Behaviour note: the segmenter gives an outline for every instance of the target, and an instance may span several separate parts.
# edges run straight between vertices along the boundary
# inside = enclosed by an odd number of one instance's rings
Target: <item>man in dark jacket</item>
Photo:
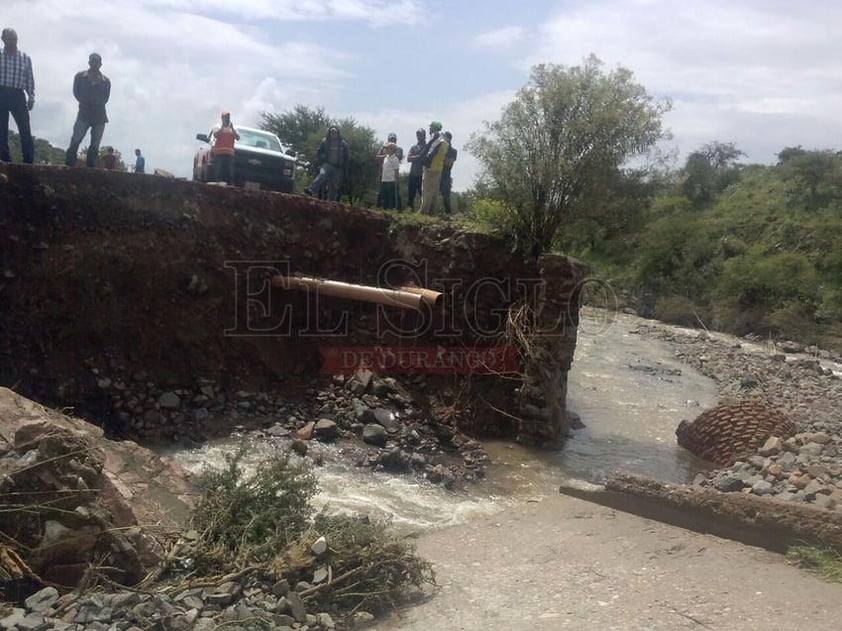
[[[414,211],[414,203],[415,197],[421,193],[423,170],[423,160],[426,149],[426,132],[423,128],[419,128],[416,132],[417,143],[410,148],[407,159],[410,164],[410,170],[408,180],[408,204],[411,211]]]
[[[318,147],[317,158],[321,165],[319,173],[309,186],[304,191],[310,197],[326,183],[328,187],[328,201],[337,201],[339,197],[339,191],[343,172],[347,167],[349,156],[348,145],[341,137],[340,129],[332,125]]]
[[[79,146],[86,133],[90,129],[90,140],[86,162],[88,167],[95,166],[105,126],[108,121],[105,107],[110,97],[111,85],[110,80],[100,72],[102,63],[101,56],[97,53],[92,53],[89,57],[89,68],[76,74],[74,78],[73,93],[79,104],[79,109],[73,130],[71,142],[67,150],[65,164],[72,167],[76,162]]]

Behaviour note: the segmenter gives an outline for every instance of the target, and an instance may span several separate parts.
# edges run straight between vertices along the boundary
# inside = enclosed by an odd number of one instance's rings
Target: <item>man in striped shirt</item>
[[[14,117],[19,133],[24,163],[32,164],[34,160],[34,148],[30,125],[29,111],[34,107],[34,80],[31,61],[28,55],[17,49],[18,36],[12,28],[4,28],[1,37],[4,47],[0,55],[0,161],[12,162],[8,143],[9,123],[9,113]]]

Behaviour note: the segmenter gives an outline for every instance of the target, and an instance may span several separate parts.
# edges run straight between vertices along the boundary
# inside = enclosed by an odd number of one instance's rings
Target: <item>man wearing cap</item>
[[[100,72],[102,61],[101,56],[97,53],[91,53],[89,57],[89,69],[78,72],[74,77],[73,94],[79,104],[79,108],[72,135],[71,141],[66,153],[65,165],[70,166],[75,165],[80,143],[90,128],[90,141],[86,158],[87,167],[95,167],[105,126],[108,121],[105,107],[110,97],[111,85],[110,80]]]
[[[394,145],[393,155],[397,157],[398,161],[402,162],[404,155],[403,148],[397,145],[397,137],[396,133],[392,132],[387,135],[387,142],[379,148],[376,157],[378,161],[378,174],[382,171],[384,161],[387,155],[386,148],[389,144]],[[401,211],[402,207],[399,190],[397,194],[396,205],[390,206]],[[377,206],[385,208],[384,203],[378,188]]]
[[[446,154],[443,167],[440,185],[440,190],[444,206],[444,210],[447,215],[452,214],[451,201],[452,179],[452,168],[458,156],[458,152],[453,146],[451,132],[445,131],[443,135],[448,144],[448,148]]]
[[[1,37],[4,47],[0,54],[0,161],[12,162],[8,143],[9,113],[13,116],[19,132],[24,163],[32,164],[34,160],[34,147],[31,132],[29,111],[34,107],[34,80],[31,61],[28,55],[17,49],[18,36],[12,28],[4,28]]]
[[[221,124],[212,131],[211,135],[214,139],[213,151],[213,162],[215,166],[215,178],[218,182],[223,180],[230,185],[234,185],[234,171],[235,141],[241,138],[231,122],[229,112],[223,111],[221,115]]]
[[[422,183],[422,202],[420,212],[424,214],[435,214],[444,163],[449,146],[445,138],[441,135],[442,123],[438,121],[432,121],[429,126],[430,138],[426,146],[423,161],[424,167]]]
[[[419,128],[416,132],[417,143],[410,148],[407,159],[410,164],[410,170],[408,178],[408,205],[410,210],[414,210],[414,202],[416,195],[421,193],[423,170],[423,158],[426,147],[426,132],[423,128]]]

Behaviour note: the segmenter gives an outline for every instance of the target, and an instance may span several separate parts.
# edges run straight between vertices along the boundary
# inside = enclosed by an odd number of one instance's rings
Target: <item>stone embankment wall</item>
[[[533,420],[508,429],[540,442],[564,435],[566,375],[574,352],[580,265],[562,256],[529,262],[509,253],[504,240],[442,224],[412,225],[388,215],[302,197],[196,184],[150,176],[79,169],[3,165],[0,178],[0,383],[45,403],[74,410],[106,425],[111,432],[142,436],[207,435],[233,405],[244,424],[272,413],[272,395],[304,396],[320,364],[319,344],[480,345],[504,342],[508,308],[527,301],[547,332],[523,372],[530,375],[526,389],[515,380],[487,377],[475,380],[488,395],[489,403]],[[344,299],[322,297],[270,288],[268,278],[278,273],[294,273],[374,286],[425,285],[446,294],[442,307],[421,314]]]

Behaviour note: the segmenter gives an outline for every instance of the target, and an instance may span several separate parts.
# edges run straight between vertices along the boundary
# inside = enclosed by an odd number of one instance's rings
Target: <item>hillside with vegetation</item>
[[[741,335],[749,333],[788,338],[836,349],[842,346],[842,155],[828,150],[781,149],[777,165],[769,166],[738,163],[743,154],[732,144],[713,143],[690,155],[682,169],[649,178],[649,191],[640,183],[640,174],[627,174],[626,187],[644,195],[624,200],[622,190],[595,215],[605,221],[574,221],[566,227],[556,245],[590,263],[592,272],[610,281],[623,302],[635,307],[642,315],[681,324],[707,327]]]

